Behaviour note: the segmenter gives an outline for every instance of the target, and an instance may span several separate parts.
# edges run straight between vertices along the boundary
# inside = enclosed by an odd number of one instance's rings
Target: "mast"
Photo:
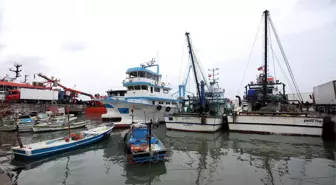
[[[264,72],[263,89],[263,104],[265,107],[266,103],[267,87],[267,38],[268,40],[267,35],[268,31],[267,28],[268,24],[267,20],[268,20],[269,11],[267,10],[265,10],[264,13],[265,26],[265,30],[264,47],[265,52],[264,55],[265,55],[264,62]]]
[[[200,90],[198,80],[195,66],[193,53],[192,51],[192,47],[190,42],[189,33],[187,32],[184,34],[186,35],[189,49],[189,53],[191,58],[193,69],[195,77],[196,84],[197,88],[197,94],[199,97],[201,101],[201,99]]]

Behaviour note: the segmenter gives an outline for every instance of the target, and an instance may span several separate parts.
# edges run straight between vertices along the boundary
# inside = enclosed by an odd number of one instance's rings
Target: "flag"
[[[211,74],[209,74],[208,77],[211,77]]]
[[[259,71],[263,70],[263,66],[261,66],[258,68],[258,72]]]

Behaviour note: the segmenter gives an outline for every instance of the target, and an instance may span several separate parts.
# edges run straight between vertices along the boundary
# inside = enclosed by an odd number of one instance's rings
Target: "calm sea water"
[[[132,165],[128,164],[125,153],[125,145],[121,137],[122,130],[114,130],[110,137],[101,142],[50,158],[28,163],[13,161],[11,165],[24,167],[16,172],[14,179],[19,185],[58,185],[62,184],[73,185],[96,185],[151,184],[170,185],[174,184],[185,185],[191,184],[204,185],[246,185],[272,184],[287,185],[293,184],[298,185],[321,184],[334,185],[336,181],[335,143],[325,143],[319,138],[247,134],[218,132],[214,134],[190,133],[167,131],[163,124],[158,129],[152,131],[162,140],[165,145],[171,149],[169,160],[163,163]],[[53,133],[29,134],[22,135],[23,143],[35,142],[62,136],[67,132],[55,132]]]

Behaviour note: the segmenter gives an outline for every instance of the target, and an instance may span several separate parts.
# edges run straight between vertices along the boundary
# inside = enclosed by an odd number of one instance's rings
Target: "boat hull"
[[[201,121],[201,117],[197,116],[167,116],[169,117],[165,117],[166,127],[169,130],[185,131],[192,132],[215,132],[222,128],[222,118],[210,117],[206,117],[206,121],[202,125]]]
[[[264,116],[256,115],[239,115],[234,118],[231,114],[228,117],[229,131],[242,132],[260,133],[269,134],[293,135],[312,136],[318,136],[318,137],[322,136],[322,132],[323,118],[318,117],[288,116],[268,116],[262,115]]]
[[[55,146],[42,148],[32,149],[22,148],[16,147],[12,148],[13,153],[15,158],[18,159],[32,160],[48,156],[54,155],[54,154],[67,151],[91,144],[99,141],[103,139],[104,138],[109,136],[113,129],[113,127],[110,127],[110,128],[103,132],[88,138],[76,141],[72,141],[67,143]],[[55,140],[64,139],[62,138],[57,138],[59,139],[55,139]]]
[[[162,107],[161,111],[156,108],[158,107],[151,104],[148,104],[132,103],[124,101],[122,102],[110,102],[106,101],[108,102],[104,102],[104,104],[108,104],[106,107],[107,113],[102,115],[101,117],[103,121],[111,121],[115,122],[115,128],[123,128],[128,127],[131,125],[132,121],[131,110],[134,105],[134,121],[143,122],[144,120],[148,120],[147,121],[151,119],[156,122],[164,122],[166,118],[163,118],[169,114],[170,113],[174,113],[172,112],[177,111],[178,108],[170,108],[170,111],[166,111],[166,107],[162,106]]]
[[[65,130],[69,129],[69,127],[66,125],[36,125],[33,127],[33,131],[36,132],[50,132],[54,131]],[[70,130],[71,129],[73,129],[85,127],[91,122],[89,121],[82,121],[80,122],[70,124]]]

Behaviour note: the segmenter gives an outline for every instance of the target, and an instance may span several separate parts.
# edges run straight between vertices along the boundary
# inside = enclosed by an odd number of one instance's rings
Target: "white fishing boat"
[[[165,117],[166,126],[168,130],[175,130],[195,132],[216,132],[222,127],[223,123],[223,116],[224,112],[228,107],[227,99],[224,98],[224,91],[218,87],[217,78],[215,78],[215,73],[218,69],[213,69],[211,74],[208,78],[212,77],[212,81],[208,84],[206,79],[203,74],[203,72],[193,50],[189,36],[189,33],[186,33],[186,36],[189,49],[189,53],[191,60],[191,64],[188,70],[188,74],[186,78],[185,83],[179,86],[179,94],[180,98],[183,102],[184,106],[178,113],[174,113]],[[185,99],[185,89],[191,69],[193,70],[194,77],[197,89],[197,97],[188,97],[188,99]],[[201,80],[199,84],[199,79]],[[186,103],[188,105],[185,107]]]
[[[130,110],[134,107],[136,113],[134,119],[136,121],[140,121],[152,119],[156,121],[164,121],[164,116],[168,114],[177,111],[178,107],[177,102],[178,104],[177,98],[174,98],[170,92],[171,89],[170,84],[163,81],[162,76],[159,72],[159,65],[153,60],[145,64],[143,64],[139,67],[129,68],[126,72],[127,76],[122,85],[127,88],[127,92],[123,92],[119,95],[123,98],[115,97],[110,97],[100,100],[105,106],[107,110],[107,113],[102,115],[102,120],[111,119],[119,119],[120,121],[115,123],[115,127],[129,127],[131,123],[131,114]],[[148,69],[151,67],[156,67],[157,71],[155,72]]]
[[[269,44],[268,45],[267,28],[270,26],[265,26],[265,53],[264,64],[257,70],[262,71],[258,76],[256,82],[252,82],[245,86],[245,91],[244,100],[247,104],[247,111],[244,111],[239,95],[238,97],[238,103],[235,107],[234,113],[227,116],[230,131],[245,132],[251,132],[275,134],[294,135],[321,136],[322,134],[323,118],[319,116],[314,116],[297,108],[302,106],[302,97],[300,97],[300,93],[292,75],[293,84],[299,96],[297,100],[288,100],[285,95],[286,93],[285,84],[276,80],[269,74],[267,53]],[[291,75],[291,70],[272,22],[269,16],[269,12],[266,10],[264,14],[265,25],[270,25],[273,31],[282,53],[288,69]],[[282,86],[282,89],[277,87]]]
[[[42,123],[34,125],[33,130],[35,132],[49,132],[54,131],[65,130],[69,129],[68,122],[66,118],[63,122],[52,122]],[[77,117],[72,117],[74,118],[70,118],[69,122],[70,126],[70,129],[74,129],[78,128],[87,127],[91,122],[90,120],[76,121]]]
[[[87,131],[83,131],[75,133],[70,134],[70,136],[62,137],[56,139],[35,143],[24,145],[20,148],[19,146],[15,147],[11,147],[14,154],[15,158],[21,158],[29,160],[43,157],[53,155],[57,153],[74,149],[102,140],[105,137],[109,136],[114,126],[111,126],[104,126],[95,128]]]
[[[16,121],[18,121],[19,131],[22,132],[30,132],[34,131],[32,129],[33,125],[37,122],[35,120],[30,117],[31,116],[27,114],[23,114],[18,116],[18,120]]]
[[[51,111],[47,111],[44,113],[38,113],[37,116],[37,122],[40,123],[49,121],[53,120],[57,120],[65,118],[69,117],[68,116],[65,112],[65,108],[57,108],[56,106],[55,110]],[[70,117],[74,117],[75,115],[73,114],[69,114]]]

